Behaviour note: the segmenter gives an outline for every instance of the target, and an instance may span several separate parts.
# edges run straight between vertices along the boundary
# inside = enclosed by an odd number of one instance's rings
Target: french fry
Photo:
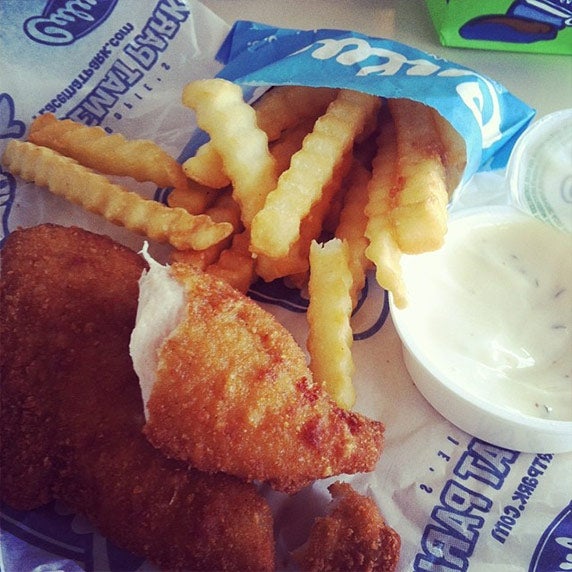
[[[216,262],[220,256],[221,252],[232,244],[232,235],[217,243],[212,245],[205,249],[199,250],[188,249],[184,250],[172,250],[170,254],[170,263],[181,263],[190,265],[205,271],[207,267]]]
[[[257,125],[267,134],[269,142],[277,141],[284,131],[296,126],[300,122],[309,121],[313,122],[326,110],[327,106],[335,97],[337,90],[330,88],[315,88],[303,86],[278,86],[267,91],[254,103]],[[220,188],[230,185],[230,180],[225,173],[222,159],[217,151],[211,143],[207,142],[199,148],[194,156],[185,161],[183,167],[187,177],[212,188]]]
[[[446,186],[449,197],[459,184],[467,164],[467,158],[466,145],[465,141],[462,137],[444,117],[439,114],[435,109],[431,109],[439,137],[443,148],[442,159],[445,168],[446,176]]]
[[[218,260],[207,267],[206,272],[216,276],[224,280],[241,292],[246,293],[256,276],[254,268],[254,261],[249,250],[250,239],[248,231],[246,230],[241,233],[235,234],[232,239],[232,243],[230,247],[222,251]]]
[[[283,131],[296,125],[303,120],[308,119],[314,121],[325,112],[329,104],[333,101],[337,94],[337,89],[321,87],[316,88],[303,86],[277,86],[267,91],[253,104],[257,117],[258,126],[267,134],[269,141],[274,141],[278,139]]]
[[[309,303],[307,314],[309,329],[307,346],[310,357],[310,368],[315,379],[321,384],[340,407],[351,409],[355,403],[356,395],[352,379],[355,367],[351,352],[353,337],[350,321],[352,310],[351,298],[349,293],[353,280],[349,265],[349,254],[347,243],[335,237],[322,245],[313,240],[310,250]]]
[[[301,234],[299,238],[285,255],[278,258],[272,258],[263,254],[254,256],[256,272],[264,281],[268,282],[293,275],[300,275],[306,273],[309,267],[309,250],[311,242],[319,232],[319,226],[315,218],[309,215],[308,220],[312,220],[313,224],[304,224]]]
[[[309,267],[309,250],[311,242],[320,233],[313,230],[320,225],[316,223],[311,225],[307,224],[303,224],[303,230],[299,238],[285,255],[278,258],[272,258],[262,254],[254,257],[256,272],[264,281],[268,282],[293,275],[300,275],[306,273]]]
[[[183,164],[183,171],[188,178],[208,187],[215,189],[220,189],[228,186],[232,183],[225,172],[222,157],[212,144],[207,143],[198,148],[195,155],[187,159]]]
[[[260,254],[256,255],[256,272],[265,282],[292,275],[298,275],[297,281],[306,274],[309,268],[310,243],[321,235],[326,217],[337,195],[341,191],[343,182],[351,164],[351,155],[347,154],[335,167],[332,177],[324,187],[317,203],[312,206],[309,213],[302,222],[300,228],[300,235],[285,255],[276,258]]]
[[[376,270],[376,280],[381,287],[392,293],[394,301],[397,307],[401,308],[406,305],[406,292],[402,277],[400,262],[402,253],[395,240],[392,215],[392,211],[395,207],[394,203],[397,180],[397,157],[398,157],[395,125],[391,117],[386,117],[377,140],[377,153],[372,162],[372,173],[368,186],[368,200],[365,209],[367,220],[364,236],[370,241],[365,251],[366,257],[374,263]]]
[[[276,161],[277,173],[280,174],[289,168],[292,156],[302,147],[303,140],[312,129],[313,125],[313,121],[302,121],[301,123],[283,132],[280,138],[270,145],[270,151]]]
[[[369,242],[365,235],[368,222],[365,212],[368,202],[368,185],[371,175],[369,171],[358,161],[354,161],[348,180],[348,185],[335,234],[339,238],[347,243],[349,254],[349,266],[352,277],[352,282],[350,293],[353,309],[357,305],[359,294],[366,283],[366,273],[370,265],[370,260],[364,255]]]
[[[37,117],[30,126],[29,141],[37,145],[47,147],[76,160],[85,166],[108,175],[128,176],[140,182],[150,181],[161,187],[186,187],[186,178],[180,164],[153,141],[144,139],[128,140],[121,134],[109,134],[100,126],[87,126],[69,119],[59,120],[52,114],[44,114]]]
[[[394,235],[401,251],[407,254],[416,254],[439,249],[443,244],[447,226],[447,216],[446,207],[437,196],[428,196],[425,200],[418,203],[400,206],[393,209],[392,215]]]
[[[220,191],[207,187],[203,186],[193,181],[189,181],[185,187],[176,187],[170,193],[167,198],[167,204],[171,207],[180,207],[185,209],[191,214],[196,215],[204,213],[207,208],[215,201]]]
[[[195,80],[185,87],[183,93],[183,103],[195,111],[198,126],[210,135],[212,145],[221,156],[225,172],[232,182],[234,199],[240,204],[244,226],[248,229],[253,218],[264,203],[267,195],[276,185],[276,169],[275,162],[268,149],[268,137],[257,125],[255,111],[244,101],[241,88],[229,81],[221,79]]]
[[[171,252],[171,261],[193,265],[208,273],[215,275],[231,284],[235,288],[243,292],[247,291],[250,285],[255,280],[254,261],[249,250],[249,233],[243,229],[240,218],[240,212],[236,203],[229,192],[223,192],[214,205],[205,212],[216,222],[227,222],[232,224],[235,234],[212,246],[207,249],[199,251],[193,250],[177,251]]]
[[[231,224],[234,232],[241,232],[243,228],[241,220],[241,215],[239,206],[233,198],[231,190],[225,190],[220,193],[213,203],[205,212],[214,222],[227,222]]]
[[[337,97],[329,106],[325,114],[316,121],[313,131],[305,137],[302,149],[292,156],[290,168],[280,175],[276,189],[269,193],[262,209],[257,213],[252,222],[251,235],[251,248],[254,253],[276,258],[285,256],[299,237],[301,221],[310,212],[312,205],[319,201],[323,189],[331,178],[336,167],[351,148],[357,135],[362,132],[367,119],[380,104],[380,100],[374,96],[349,90],[340,90]]]
[[[446,176],[441,157],[443,149],[434,120],[434,115],[429,107],[413,101],[404,99],[389,99],[388,106],[396,127],[398,176],[395,191],[395,207],[392,213],[393,225],[396,241],[401,251],[410,255],[437,249],[442,246],[446,230],[448,195],[446,185]]]
[[[53,193],[81,206],[87,210],[103,216],[111,222],[147,236],[151,239],[161,242],[168,242],[176,248],[183,249],[191,248],[201,250],[219,242],[233,231],[231,223],[216,223],[206,215],[192,215],[182,208],[171,208],[152,200],[147,200],[138,195],[110,182],[107,178],[79,164],[74,160],[46,147],[37,146],[32,143],[10,140],[3,155],[2,163],[9,171],[25,180],[47,188]]]
[[[209,266],[217,262],[222,252],[230,247],[233,241],[233,236],[228,236],[227,238],[202,250],[174,250],[170,256],[172,262],[179,262],[189,264],[204,270]],[[241,231],[242,227],[240,217],[240,212],[237,204],[232,198],[230,190],[226,190],[220,192],[216,198],[214,204],[204,212],[216,223],[225,222],[231,224],[235,233]]]
[[[407,299],[406,288],[403,280],[401,266],[401,259],[402,253],[395,240],[391,227],[387,218],[383,217],[374,222],[369,229],[369,234],[373,237],[367,249],[367,256],[376,264],[376,280],[378,284],[392,294],[394,303],[396,307],[401,309],[407,306]]]

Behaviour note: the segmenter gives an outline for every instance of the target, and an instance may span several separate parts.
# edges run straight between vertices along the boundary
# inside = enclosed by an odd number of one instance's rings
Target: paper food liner
[[[25,1],[0,3],[0,153],[9,138],[24,138],[32,117],[47,111],[133,137],[153,139],[182,161],[206,138],[196,127],[192,112],[181,105],[181,90],[188,81],[218,75],[240,82],[249,98],[267,86],[287,84],[326,85],[356,89],[386,97],[408,97],[432,105],[464,136],[468,151],[468,167],[454,208],[506,201],[502,173],[487,170],[503,168],[515,141],[535,113],[493,80],[458,65],[392,41],[340,30],[287,30],[250,22],[237,22],[232,29],[198,2],[167,0],[138,2],[136,11],[131,3],[77,3],[63,15],[63,2]],[[572,559],[572,454],[525,454],[494,447],[463,432],[441,417],[418,392],[405,369],[399,340],[391,322],[386,295],[371,276],[353,320],[357,410],[386,424],[386,447],[374,473],[340,477],[376,501],[388,523],[402,535],[402,553],[399,570],[565,570]],[[1,520],[0,569],[6,572],[29,570],[153,570],[148,563],[111,545],[84,520],[57,502],[34,511],[20,512],[2,505]],[[44,191],[0,171],[2,238],[17,227],[49,222],[78,226],[107,235],[135,249],[141,249],[143,239]],[[329,498],[326,488],[334,478],[316,482],[292,497],[262,488],[274,511],[279,569],[295,569],[288,553],[306,540],[314,516],[323,513]],[[299,293],[276,284],[255,283],[249,294],[278,318],[304,348],[307,334],[305,311],[307,300]],[[149,187],[146,195],[164,201],[168,191]],[[165,247],[151,243],[150,254],[161,261]]]

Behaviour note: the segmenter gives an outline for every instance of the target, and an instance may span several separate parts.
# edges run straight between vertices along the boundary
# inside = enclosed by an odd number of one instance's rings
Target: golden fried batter
[[[399,558],[401,543],[400,536],[384,522],[374,501],[358,493],[348,483],[336,482],[328,488],[333,498],[331,511],[328,516],[317,518],[312,528],[308,542],[295,555],[302,570],[307,572],[392,572],[396,569]]]
[[[108,539],[168,570],[273,570],[274,562],[272,519],[269,507],[252,486],[223,474],[207,475],[165,458],[147,442],[141,431],[144,420],[140,390],[127,348],[135,321],[139,278],[145,264],[138,255],[104,237],[79,229],[46,225],[11,233],[2,252],[1,317],[0,491],[2,500],[17,509],[29,510],[57,498],[88,517]]]
[[[157,376],[147,404],[148,418],[144,430],[150,441],[169,456],[183,460],[204,471],[222,471],[249,480],[267,481],[278,490],[294,492],[316,479],[342,473],[352,473],[373,470],[381,452],[383,439],[383,424],[337,406],[318,383],[313,380],[303,352],[287,330],[269,313],[222,281],[183,264],[173,264],[171,274],[186,290],[186,311],[183,319],[160,347]]]

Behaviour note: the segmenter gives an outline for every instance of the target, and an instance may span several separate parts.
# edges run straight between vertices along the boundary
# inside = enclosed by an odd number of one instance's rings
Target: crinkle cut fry
[[[338,90],[334,88],[298,86],[276,86],[268,91],[253,104],[257,117],[257,122],[260,128],[266,132],[270,142],[278,139],[283,131],[294,126],[301,120],[309,118],[316,118],[323,113],[336,96]]]
[[[353,144],[357,135],[362,132],[366,121],[380,104],[380,99],[364,93],[341,89],[337,97],[329,106],[325,114],[316,121],[313,131],[305,138],[302,148],[292,158],[290,168],[279,177],[277,187],[269,194],[263,207],[254,218],[251,231],[252,251],[257,254],[263,254],[272,258],[284,257],[299,237],[301,221],[310,212],[312,205],[319,200],[324,186],[331,178],[336,165],[341,161]]]
[[[225,171],[232,183],[234,197],[241,207],[244,226],[248,229],[254,216],[263,205],[267,195],[275,186],[277,177],[275,161],[269,151],[267,135],[257,126],[255,110],[243,98],[242,88],[224,79],[214,79],[193,81],[185,86],[182,98],[184,104],[195,111],[198,126],[210,135],[212,145],[221,156]]]
[[[195,155],[188,158],[183,164],[183,171],[188,178],[201,184],[214,189],[221,189],[230,185],[231,181],[225,173],[222,158],[214,146],[208,142],[197,149]]]
[[[446,174],[446,185],[449,196],[453,193],[461,181],[463,174],[467,164],[467,156],[466,143],[464,139],[449,122],[434,109],[431,110],[440,139],[443,146],[442,159]]]
[[[81,206],[87,210],[103,216],[108,220],[160,242],[168,242],[176,248],[202,250],[226,238],[233,231],[231,223],[215,223],[206,215],[192,215],[182,208],[170,208],[156,201],[144,199],[138,195],[112,183],[103,176],[48,148],[35,145],[31,143],[11,140],[7,146],[1,163],[12,173],[29,182],[46,187],[53,193]]]
[[[447,210],[448,198],[445,169],[441,159],[444,153],[443,147],[431,108],[417,102],[406,99],[389,99],[388,106],[396,128],[397,152],[398,186],[395,190],[394,205],[391,214],[395,231],[394,237],[402,252],[409,254],[415,254],[438,249],[442,246],[447,228]]]
[[[305,136],[312,130],[313,122],[307,121],[302,122],[285,131],[280,138],[273,142],[270,146],[270,151],[276,160],[277,172],[280,174],[289,168],[292,156],[301,148]]]
[[[109,134],[100,126],[87,126],[69,119],[60,120],[50,113],[38,116],[30,125],[29,141],[37,145],[48,147],[79,162],[88,167],[105,174],[131,177],[140,182],[150,181],[161,187],[185,188],[187,183],[182,167],[176,160],[152,140],[145,139],[129,140],[119,133]]]
[[[339,406],[346,409],[351,409],[355,403],[356,395],[352,380],[355,367],[351,351],[353,340],[353,334],[350,322],[352,311],[352,304],[350,291],[353,279],[349,264],[349,249],[347,243],[336,237],[323,244],[313,241],[310,250],[309,303],[307,313],[309,328],[307,347],[311,357],[309,365],[315,380],[320,383]]]
[[[202,250],[173,250],[170,257],[171,261],[191,264],[202,270],[218,262],[221,253],[232,246],[235,238],[243,229],[240,218],[240,212],[238,206],[232,197],[230,190],[224,190],[219,192],[214,202],[205,212],[214,222],[226,222],[231,223],[235,232],[220,242]],[[252,272],[254,264],[252,260],[244,260],[243,255],[238,258],[250,266],[250,270],[244,269],[236,274],[228,274],[234,278],[243,277],[238,281],[242,286],[246,281],[246,277],[250,276],[249,280],[253,280]],[[173,203],[169,202],[172,207],[178,204],[183,205],[184,197],[175,197]],[[230,265],[239,265],[239,263],[232,261]],[[225,255],[226,259],[231,255]]]
[[[234,234],[232,238],[232,244],[226,249],[222,250],[218,259],[206,267],[205,271],[210,274],[219,277],[241,292],[246,293],[256,277],[254,262],[249,250],[250,239],[248,231],[245,230],[240,233]]]
[[[344,179],[351,165],[351,154],[349,154],[336,165],[331,179],[324,185],[321,195],[301,224],[300,235],[290,248],[286,255],[278,258],[272,258],[262,254],[256,254],[256,272],[264,280],[268,282],[278,278],[296,276],[296,281],[306,281],[303,277],[307,276],[309,267],[309,254],[311,241],[319,237],[324,227],[325,220],[329,213],[332,205],[343,190]]]
[[[397,307],[404,307],[406,303],[406,290],[402,277],[400,262],[402,253],[394,237],[395,231],[393,225],[392,214],[395,204],[395,191],[397,183],[397,148],[395,126],[391,117],[386,116],[377,139],[377,153],[372,162],[372,174],[367,188],[368,194],[368,200],[365,210],[367,220],[365,236],[370,242],[365,251],[366,256],[376,267],[376,280],[381,287],[391,292]]]
[[[286,129],[294,127],[298,122],[310,119],[314,121],[319,115],[323,113],[338,91],[331,88],[315,88],[303,86],[277,86],[264,93],[253,105],[258,126],[267,134],[269,142],[276,141]],[[230,180],[226,175],[221,157],[210,141],[199,148],[194,156],[189,158],[184,164],[184,170],[188,177],[213,188],[221,188],[230,184]]]
[[[184,188],[178,187],[172,190],[167,197],[167,204],[171,207],[182,207],[193,215],[203,214],[217,199],[222,192],[217,189],[206,187],[194,181],[188,181],[188,185]]]
[[[368,201],[368,185],[371,174],[359,161],[354,160],[347,182],[348,186],[339,217],[339,221],[335,231],[335,236],[346,241],[348,245],[349,255],[349,266],[352,276],[352,283],[350,289],[350,294],[353,309],[357,304],[359,295],[366,282],[366,273],[371,263],[366,257],[365,252],[369,242],[365,235],[367,224],[367,218],[365,212]]]

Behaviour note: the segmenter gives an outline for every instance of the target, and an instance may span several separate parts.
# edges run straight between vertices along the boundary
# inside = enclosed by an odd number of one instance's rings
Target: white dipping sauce
[[[512,215],[510,220],[483,212],[451,221],[444,247],[439,251],[403,258],[403,271],[409,299],[407,308],[398,312],[400,319],[426,358],[453,381],[474,395],[530,416],[558,420],[572,420],[572,235],[520,214]]]

